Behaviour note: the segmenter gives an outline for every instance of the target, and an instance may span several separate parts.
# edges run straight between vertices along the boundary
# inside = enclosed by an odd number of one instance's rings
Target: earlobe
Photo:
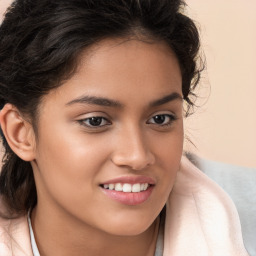
[[[2,131],[8,144],[15,154],[25,161],[30,161],[34,160],[35,156],[35,138],[33,129],[32,125],[23,118],[20,113],[16,107],[8,103],[3,108],[0,113],[0,122]]]

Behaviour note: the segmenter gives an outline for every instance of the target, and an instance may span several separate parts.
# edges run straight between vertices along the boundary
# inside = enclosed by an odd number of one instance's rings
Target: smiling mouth
[[[145,191],[149,189],[152,185],[148,183],[138,183],[134,184],[124,183],[112,183],[108,184],[101,184],[100,186],[103,188],[107,190],[112,190],[120,192],[129,193],[137,193]]]

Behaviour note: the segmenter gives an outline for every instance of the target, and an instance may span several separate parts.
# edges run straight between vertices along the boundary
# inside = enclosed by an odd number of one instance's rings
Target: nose
[[[129,132],[125,131],[127,132],[122,132],[122,135],[116,138],[116,142],[114,146],[115,148],[112,157],[112,161],[115,165],[130,168],[134,170],[142,170],[148,166],[153,165],[155,161],[155,157],[153,153],[148,145],[148,141],[147,140],[140,131],[135,131],[133,130]]]

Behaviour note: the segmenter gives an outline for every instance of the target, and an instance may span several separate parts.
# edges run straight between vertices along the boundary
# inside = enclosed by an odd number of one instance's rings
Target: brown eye
[[[163,124],[166,120],[166,116],[164,115],[157,115],[153,117],[154,122],[157,124]]]
[[[88,121],[91,126],[100,126],[102,124],[103,118],[101,117],[91,117],[93,118],[89,118]]]
[[[176,120],[176,119],[174,115],[166,114],[158,114],[160,115],[156,115],[151,118],[148,122],[148,123],[162,126],[169,125],[175,120]]]
[[[82,124],[88,127],[101,127],[107,125],[111,124],[110,123],[108,120],[103,117],[97,116],[93,117],[92,117],[81,120],[80,121]]]

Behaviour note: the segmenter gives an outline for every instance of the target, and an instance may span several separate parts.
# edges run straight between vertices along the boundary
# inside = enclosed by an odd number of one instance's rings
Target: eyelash
[[[168,119],[169,117],[169,121],[167,123],[159,124],[155,123],[152,125],[156,125],[162,127],[167,127],[171,126],[173,122],[177,120],[177,117],[175,115],[167,114],[160,114],[156,115],[150,118],[149,120],[159,117],[165,117],[165,122],[167,117]],[[149,123],[149,122],[150,121],[146,122]]]
[[[110,122],[105,118],[101,116],[94,116],[80,120],[79,121],[80,124],[87,127],[88,128],[94,129],[98,129],[111,124],[111,122]],[[103,119],[105,123],[105,124],[102,125],[97,126],[99,125],[86,124],[86,122],[89,122],[93,120],[94,119],[100,119],[100,124],[101,124]]]
[[[93,116],[88,118],[87,118],[77,121],[83,126],[85,126],[90,129],[98,129],[111,125],[111,123],[107,118],[100,116]],[[171,126],[174,121],[178,119],[177,118],[175,115],[167,114],[157,114],[149,119],[146,123],[149,124],[155,125],[161,127],[167,127]],[[162,118],[163,116],[165,119],[163,124],[153,123],[150,122],[151,119],[158,118],[158,117]],[[90,124],[85,123],[88,122],[93,121],[95,119],[94,121],[97,121],[99,122],[99,125],[93,125],[89,123]],[[169,119],[167,123],[166,121],[166,117],[167,118]],[[104,124],[102,124],[102,121],[104,121]]]

